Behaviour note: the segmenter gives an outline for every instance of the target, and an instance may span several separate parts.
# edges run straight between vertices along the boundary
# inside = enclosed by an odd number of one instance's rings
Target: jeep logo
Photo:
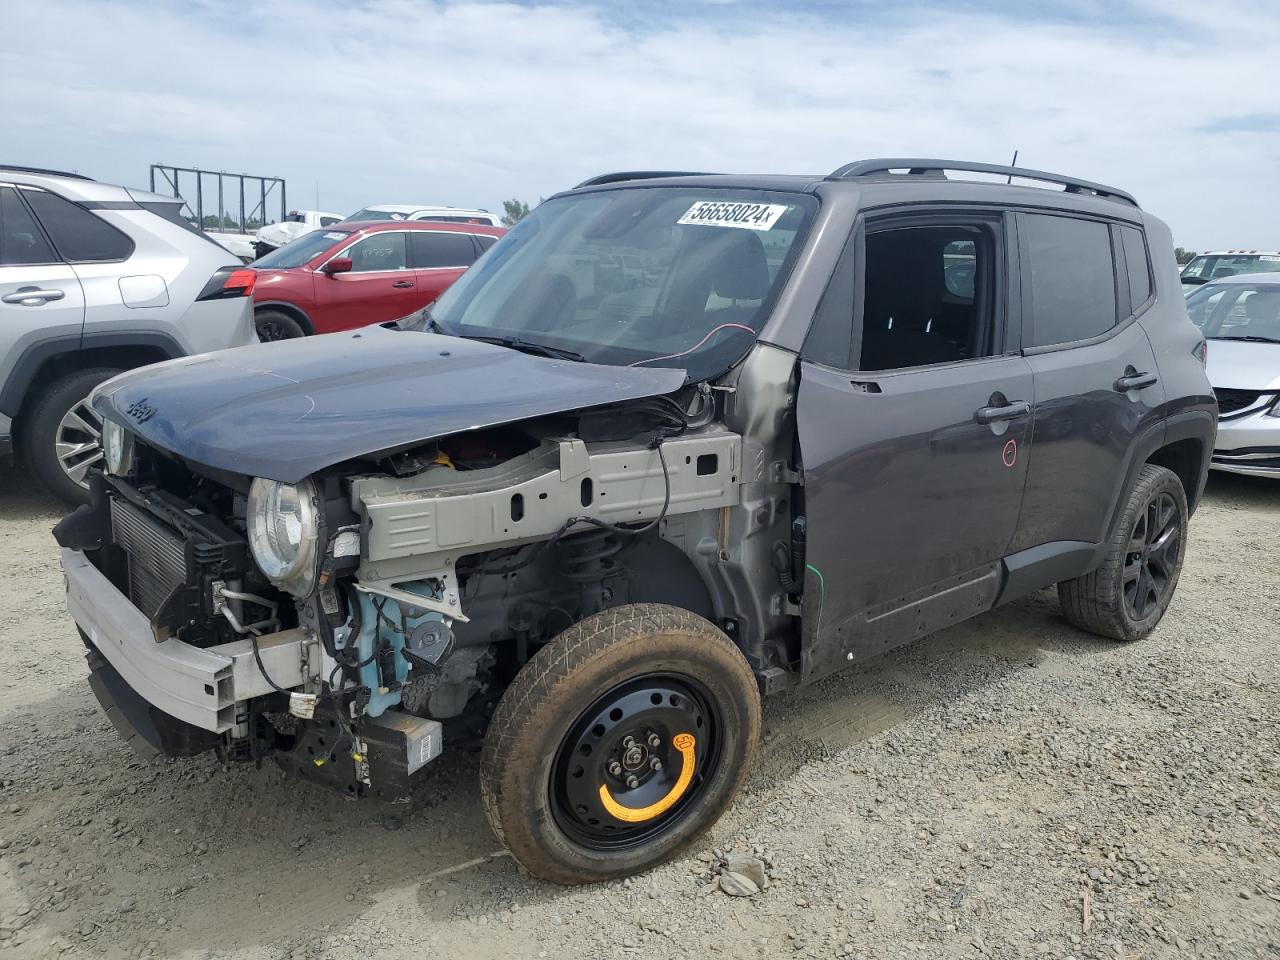
[[[149,402],[145,397],[135,401],[124,411],[139,424],[143,424],[153,417],[157,411]]]

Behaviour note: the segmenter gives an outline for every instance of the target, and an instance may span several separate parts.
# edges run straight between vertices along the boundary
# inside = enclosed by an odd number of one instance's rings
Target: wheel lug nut
[[[609,773],[614,776],[619,776],[622,771],[621,765],[616,761],[609,762],[608,769]]]
[[[628,787],[633,789],[637,787],[639,784],[638,778],[634,775],[628,775],[626,779],[626,783]]]
[[[661,741],[656,733],[650,733],[647,739],[647,742],[650,748],[657,748],[661,745]]]
[[[635,741],[633,737],[629,736],[625,736],[622,741],[622,746],[625,748],[630,748],[635,745]]]
[[[650,768],[654,771],[658,771],[662,769],[662,762],[656,757],[650,758]]]

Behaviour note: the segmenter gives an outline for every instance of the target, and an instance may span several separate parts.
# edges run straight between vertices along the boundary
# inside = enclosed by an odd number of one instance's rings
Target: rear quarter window
[[[1142,231],[1134,227],[1121,226],[1120,230],[1125,256],[1132,309],[1136,311],[1150,298],[1152,291],[1150,268],[1146,242]]]
[[[72,262],[104,262],[125,260],[133,253],[134,242],[125,234],[90,211],[56,194],[42,190],[24,190],[24,196],[63,259]]]

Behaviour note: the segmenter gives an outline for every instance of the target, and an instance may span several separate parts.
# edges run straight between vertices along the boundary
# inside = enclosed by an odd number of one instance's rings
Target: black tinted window
[[[1114,270],[1109,227],[1103,223],[1057,216],[1023,215],[1019,227],[1024,251],[1029,260],[1025,267],[1030,283],[1029,297],[1033,320],[1032,346],[1045,346],[1082,340],[1097,336],[1112,328],[1117,322]]]
[[[1132,227],[1125,226],[1120,228],[1126,258],[1132,308],[1136,310],[1151,296],[1151,280],[1145,239],[1141,231]]]
[[[25,191],[25,196],[62,257],[71,262],[102,261],[125,260],[133,251],[133,244],[130,238],[91,212],[55,194],[44,191]]]
[[[407,265],[405,236],[404,232],[377,232],[368,236],[351,247],[345,255],[353,261],[352,272],[372,272],[405,269]]]
[[[498,238],[485,235],[477,235],[473,238],[478,242],[482,252],[487,250],[496,243]]]
[[[470,237],[466,234],[437,232],[412,232],[410,241],[413,254],[414,266],[418,268],[449,267],[469,266],[476,258],[475,250]]]
[[[11,187],[0,188],[0,265],[29,265],[55,262],[57,258],[28,211],[22,203],[15,189]]]

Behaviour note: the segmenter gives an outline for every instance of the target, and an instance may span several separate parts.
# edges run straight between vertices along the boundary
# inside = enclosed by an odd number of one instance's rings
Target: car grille
[[[1261,395],[1259,392],[1234,389],[1214,389],[1218,402],[1220,416],[1225,416],[1249,407],[1258,402]]]
[[[136,607],[149,618],[154,616],[176,587],[186,582],[186,554],[184,541],[154,518],[120,498],[113,498],[111,514],[113,538],[128,554],[129,596]]]

